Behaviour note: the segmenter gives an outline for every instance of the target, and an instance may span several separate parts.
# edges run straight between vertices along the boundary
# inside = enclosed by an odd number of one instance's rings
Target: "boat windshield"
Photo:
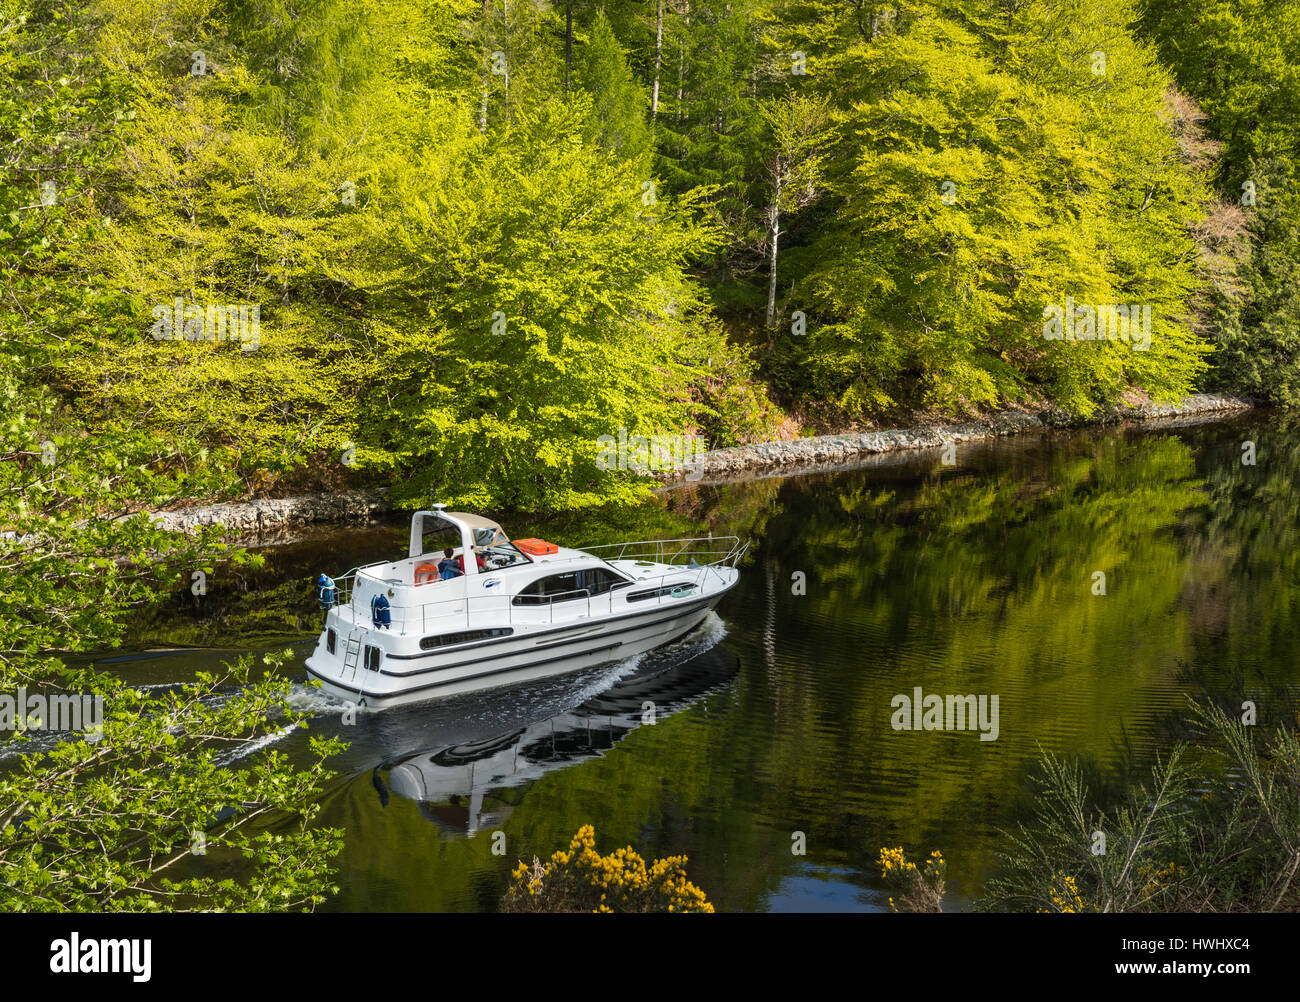
[[[508,538],[500,528],[494,527],[481,527],[472,529],[475,548],[485,548],[504,543],[508,543]]]
[[[500,530],[476,529],[474,535],[476,551],[490,571],[532,563],[514,544],[510,542]]]

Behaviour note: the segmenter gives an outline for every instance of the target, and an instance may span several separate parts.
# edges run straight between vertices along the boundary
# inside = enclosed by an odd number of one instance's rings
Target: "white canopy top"
[[[472,528],[489,528],[504,532],[502,528],[498,523],[475,514],[460,512],[448,512],[444,511],[439,513],[441,517],[458,522],[463,525]]]
[[[473,553],[475,547],[508,541],[508,536],[498,523],[471,513],[422,510],[414,513],[411,526],[409,556],[413,558],[424,555],[423,537],[427,518],[434,524],[439,520],[458,529],[461,537],[462,553],[466,555]],[[477,560],[466,558],[463,562],[465,575],[477,575]],[[484,539],[485,532],[490,534]]]

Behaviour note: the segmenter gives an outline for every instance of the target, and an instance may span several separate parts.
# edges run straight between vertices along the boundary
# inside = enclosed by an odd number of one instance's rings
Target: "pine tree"
[[[628,65],[623,51],[602,11],[597,16],[584,46],[576,74],[577,84],[591,96],[593,113],[587,136],[602,146],[630,159],[639,159],[648,151],[651,135],[647,120],[648,99],[644,88],[634,77]]]
[[[1204,108],[1210,133],[1223,144],[1215,174],[1223,202],[1245,217],[1251,239],[1234,281],[1205,299],[1201,321],[1216,344],[1214,386],[1283,405],[1300,401],[1300,339],[1296,334],[1300,311],[1300,118],[1300,2],[1204,0],[1192,4],[1142,0],[1140,28],[1156,42],[1183,86]]]

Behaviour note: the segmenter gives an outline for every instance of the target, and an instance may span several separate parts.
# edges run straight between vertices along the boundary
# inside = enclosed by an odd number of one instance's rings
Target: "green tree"
[[[1296,332],[1300,309],[1300,148],[1300,5],[1293,0],[1277,3],[1204,0],[1186,4],[1157,0],[1142,0],[1140,27],[1156,44],[1180,82],[1205,109],[1209,130],[1223,145],[1215,170],[1223,201],[1239,208],[1249,227],[1250,240],[1236,270],[1236,281],[1207,298],[1204,309],[1208,334],[1216,343],[1214,385],[1276,403],[1289,405],[1300,399],[1300,345]]]
[[[393,215],[365,217],[363,241],[385,273],[384,281],[413,312],[374,329],[383,377],[362,406],[363,462],[395,470],[412,501],[434,495],[459,504],[484,505],[502,501],[524,507],[580,507],[611,497],[634,497],[644,489],[597,465],[600,436],[649,432],[733,434],[750,422],[748,405],[715,395],[729,368],[740,378],[742,398],[748,396],[743,359],[729,348],[684,269],[688,260],[707,251],[717,236],[699,221],[693,198],[650,198],[635,164],[584,139],[591,113],[589,98],[579,97],[518,116],[514,124],[460,148],[412,146],[392,159],[382,185],[399,196]]]
[[[1194,386],[1205,349],[1185,320],[1188,296],[1198,285],[1190,230],[1208,196],[1162,120],[1167,79],[1147,51],[1114,26],[1130,8],[1124,0],[1102,5],[1070,4],[1070,15],[1045,19],[1043,3],[997,5],[931,2],[900,5],[889,19],[859,17],[866,8],[839,11],[840,28],[810,27],[809,38],[834,37],[848,47],[834,59],[814,64],[818,86],[837,95],[837,140],[827,158],[828,187],[839,203],[834,222],[819,228],[807,282],[811,304],[804,396],[834,401],[849,417],[866,417],[898,404],[959,412],[1045,396],[1083,414],[1135,387],[1159,398],[1177,398]],[[1074,303],[1150,305],[1154,321],[1150,351],[1117,341],[1052,341],[1044,339],[1044,308]]]
[[[766,324],[770,328],[775,322],[779,241],[783,217],[809,205],[819,195],[822,154],[819,148],[829,118],[827,105],[820,98],[792,95],[783,99],[767,101],[762,107],[762,114],[771,134],[771,151],[765,166],[770,187],[770,201],[768,211],[770,258]]]
[[[576,77],[579,85],[591,95],[593,101],[591,123],[587,131],[587,138],[630,159],[638,159],[648,151],[650,140],[650,129],[645,117],[648,105],[644,89],[632,74],[618,41],[602,11],[597,17],[578,66]]]
[[[5,199],[41,196],[27,209],[11,208],[0,245],[4,295],[16,308],[0,313],[0,394],[6,405],[0,428],[0,562],[7,583],[0,597],[0,690],[11,705],[19,686],[42,698],[102,697],[105,715],[84,734],[64,732],[57,743],[28,747],[36,728],[57,725],[50,711],[27,704],[1,708],[6,769],[0,791],[0,910],[266,909],[315,907],[330,890],[330,859],[338,850],[338,832],[309,826],[336,742],[315,742],[311,763],[299,770],[272,753],[235,766],[231,757],[281,728],[303,723],[287,706],[288,683],[279,672],[254,679],[250,664],[235,665],[225,677],[202,677],[176,694],[128,688],[108,672],[67,661],[120,643],[126,619],[199,571],[212,573],[217,562],[242,559],[210,531],[191,538],[159,531],[142,511],[232,487],[232,470],[182,426],[159,438],[140,419],[83,411],[63,375],[87,364],[86,327],[102,336],[114,330],[120,299],[97,274],[85,279],[78,266],[105,230],[93,189],[103,182],[131,116],[133,80],[83,55],[100,24],[75,5],[43,0],[3,0],[0,19],[8,43],[0,62],[0,146],[5,150]],[[230,861],[243,867],[235,878],[224,871]]]

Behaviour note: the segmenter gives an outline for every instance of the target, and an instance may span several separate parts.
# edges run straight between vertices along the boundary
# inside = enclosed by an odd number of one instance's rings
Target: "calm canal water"
[[[1030,771],[1042,750],[1085,757],[1104,767],[1145,759],[1174,739],[1184,695],[1296,682],[1300,588],[1295,481],[1300,468],[1300,424],[1262,411],[1232,420],[1160,429],[1089,431],[959,447],[956,466],[944,466],[937,451],[852,470],[689,488],[645,508],[545,520],[503,517],[508,532],[573,544],[711,532],[754,540],[740,583],[696,635],[638,660],[528,687],[391,710],[343,727],[338,704],[303,686],[294,699],[312,713],[312,733],[338,733],[352,743],[323,802],[321,823],[346,831],[332,910],[493,911],[516,861],[563,847],[581,824],[592,823],[602,852],[631,843],[647,858],[685,853],[690,875],[721,911],[872,910],[889,907],[876,862],[881,847],[903,845],[912,856],[940,848],[949,861],[949,909],[969,908],[992,869],[1003,830],[1023,815]],[[313,576],[404,552],[406,523],[319,532],[301,542],[264,549],[265,568],[228,581],[216,574],[203,608],[162,608],[111,661],[132,684],[174,683],[240,653],[292,646],[305,657],[320,627],[310,583]],[[926,693],[998,695],[998,739],[981,742],[978,732],[895,731],[890,701],[919,687]],[[301,755],[308,735],[296,731],[274,746]],[[1241,463],[1246,440],[1255,442],[1257,465]],[[506,834],[506,856],[491,853],[497,831]],[[791,852],[797,831],[806,838],[806,855]],[[646,700],[655,705],[655,724],[641,720]]]

